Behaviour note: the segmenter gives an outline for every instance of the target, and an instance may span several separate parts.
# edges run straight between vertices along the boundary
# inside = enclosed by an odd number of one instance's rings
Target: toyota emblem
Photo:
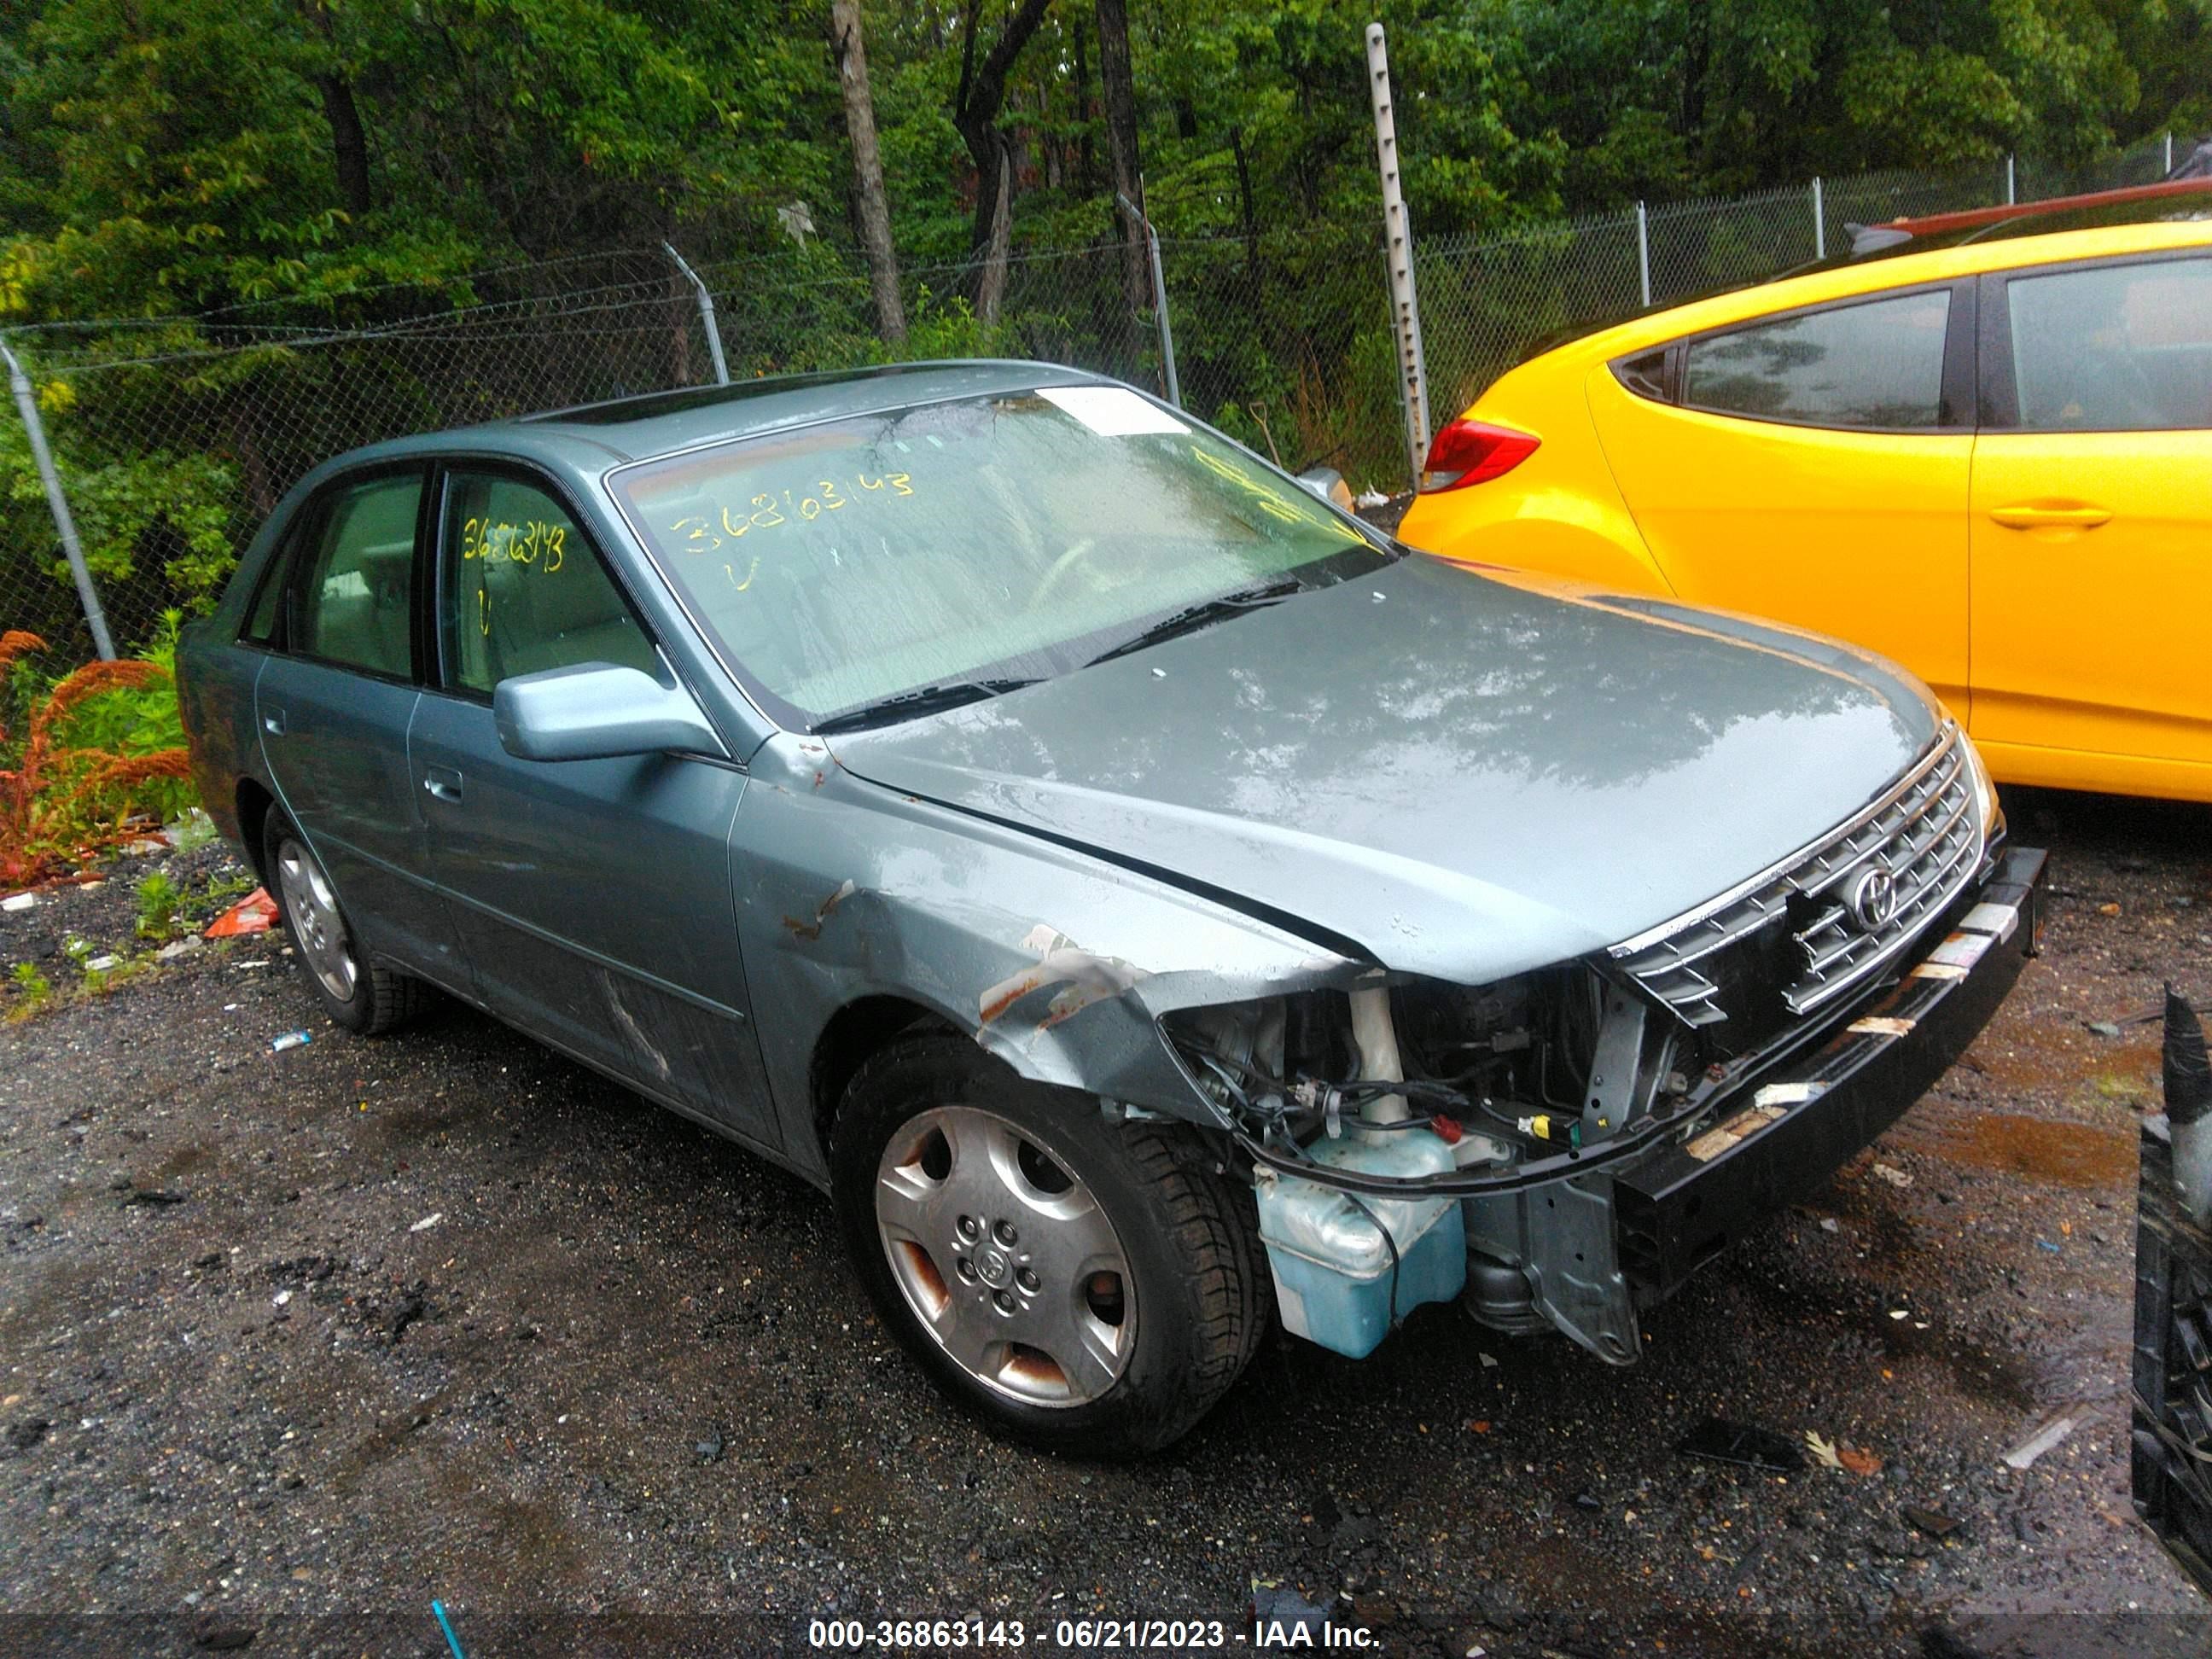
[[[1851,884],[1845,907],[1861,930],[1869,933],[1879,933],[1895,915],[1897,900],[1894,880],[1887,870],[1876,868],[1863,872]]]

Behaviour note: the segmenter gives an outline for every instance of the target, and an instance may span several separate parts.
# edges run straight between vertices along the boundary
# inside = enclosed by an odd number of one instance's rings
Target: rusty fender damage
[[[777,970],[749,975],[755,988],[775,988],[755,1008],[764,1061],[787,1157],[818,1185],[828,1179],[810,1085],[816,1047],[835,1018],[876,999],[897,999],[962,1030],[1026,1078],[1221,1129],[1225,1122],[1162,1033],[1160,1017],[1182,1009],[1250,1000],[1296,990],[1349,988],[1373,967],[1223,904],[1016,830],[854,778],[810,739],[775,738],[756,755],[741,808],[746,851],[732,872],[740,947],[748,963],[777,961]],[[824,869],[848,872],[832,886],[817,873]]]

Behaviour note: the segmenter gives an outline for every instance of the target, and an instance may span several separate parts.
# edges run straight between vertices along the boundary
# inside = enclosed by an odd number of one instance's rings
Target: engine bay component
[[[1453,1301],[1465,1286],[1468,1252],[1460,1202],[1453,1198],[1406,1199],[1364,1198],[1310,1181],[1267,1171],[1258,1183],[1260,1231],[1273,1279],[1280,1318],[1286,1330],[1354,1359],[1371,1352],[1398,1320],[1423,1304]],[[1316,1143],[1310,1155],[1316,1165],[1397,1176],[1444,1173],[1455,1168],[1452,1147],[1426,1127],[1386,1133],[1359,1133]]]
[[[1352,990],[1348,996],[1353,1038],[1360,1057],[1360,1079],[1364,1081],[1401,1082],[1405,1075],[1391,1012],[1389,989],[1380,985]],[[1403,1095],[1385,1094],[1370,1097],[1364,1106],[1362,1115],[1371,1123],[1393,1123],[1405,1121],[1410,1115]]]

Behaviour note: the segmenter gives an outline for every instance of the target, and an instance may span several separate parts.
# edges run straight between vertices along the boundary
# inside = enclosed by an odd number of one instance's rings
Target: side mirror
[[[727,752],[693,699],[681,688],[668,689],[639,670],[602,664],[588,664],[521,676],[500,682],[494,694],[494,719],[502,748],[518,758],[537,761],[584,760],[676,751],[723,757]]]
[[[1334,469],[1324,466],[1316,466],[1297,475],[1297,481],[1316,495],[1346,511],[1353,510],[1355,500],[1343,476]]]

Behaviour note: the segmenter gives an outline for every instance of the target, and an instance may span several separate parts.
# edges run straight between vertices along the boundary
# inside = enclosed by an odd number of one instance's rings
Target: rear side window
[[[2021,428],[2045,431],[2121,431],[2212,428],[2212,258],[2191,258],[2012,277],[2006,283],[2009,329]]]
[[[240,637],[246,643],[264,646],[277,644],[278,622],[289,586],[288,576],[302,538],[301,523],[296,519],[264,569],[246,624]]]
[[[403,680],[412,676],[412,583],[416,531],[422,486],[422,475],[411,472],[351,484],[331,494],[290,588],[293,605],[288,644],[301,654]]]
[[[1829,428],[1891,430],[1935,428],[1942,424],[1943,370],[1952,292],[1944,289],[1809,312],[1698,339],[1689,345],[1684,373],[1683,403],[1709,411]]]
[[[444,507],[442,605],[448,682],[459,689],[489,694],[502,678],[551,669],[598,662],[657,673],[658,654],[591,544],[559,501],[549,491],[509,475],[456,471],[449,475]]]

